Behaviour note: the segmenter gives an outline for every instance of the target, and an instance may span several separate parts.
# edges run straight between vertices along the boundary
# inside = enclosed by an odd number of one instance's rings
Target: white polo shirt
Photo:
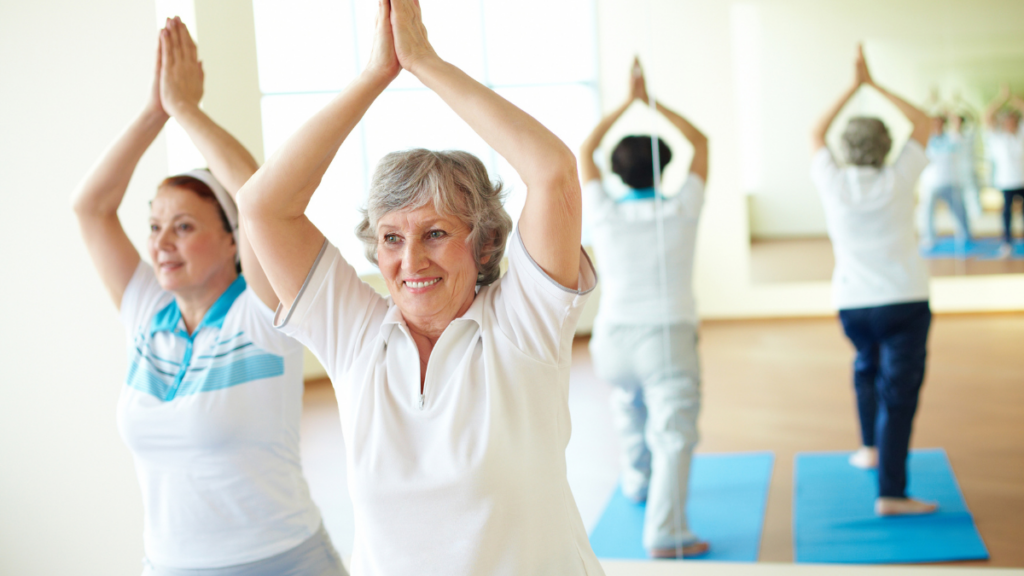
[[[469,310],[445,329],[431,352],[421,400],[418,350],[397,306],[361,281],[333,244],[324,245],[289,313],[277,312],[281,329],[309,347],[323,363],[335,386],[346,445],[348,482],[354,510],[355,532],[352,573],[356,575],[598,575],[603,573],[592,551],[566,477],[565,451],[571,428],[567,399],[572,343],[576,322],[597,278],[588,259],[582,254],[578,291],[564,288],[548,277],[528,255],[517,231],[508,246],[509,270],[499,281],[480,288]]]
[[[893,164],[879,168],[852,166],[840,167],[826,146],[813,155],[811,174],[823,203],[828,231],[833,247],[836,262],[832,280],[833,304],[839,309],[850,309],[929,300],[929,277],[926,264],[918,252],[913,221],[915,184],[928,162],[925,152],[915,140],[909,140]]]
[[[704,181],[691,172],[676,195],[662,199],[664,253],[668,292],[663,291],[660,279],[663,248],[658,238],[656,201],[652,198],[617,202],[607,194],[600,180],[591,180],[583,186],[587,217],[592,227],[592,237],[598,269],[603,273],[600,307],[596,321],[603,324],[660,325],[666,322],[694,324],[698,322],[692,282],[697,227],[705,196]]]
[[[144,511],[144,545],[147,558],[155,565],[182,568],[210,568],[236,565],[264,559],[295,547],[317,532],[322,521],[302,475],[299,444],[303,386],[301,345],[272,328],[273,312],[249,289],[241,275],[215,302],[191,337],[187,334],[174,295],[161,289],[150,265],[141,262],[123,294],[120,313],[128,335],[129,372],[118,402],[118,425],[122,438],[132,452],[143,497]]]
[[[992,181],[994,187],[1003,190],[1007,190],[1024,188],[1024,121],[1021,121],[1017,133],[1013,134],[999,130],[985,130],[985,144],[987,154],[993,163],[993,169]]]

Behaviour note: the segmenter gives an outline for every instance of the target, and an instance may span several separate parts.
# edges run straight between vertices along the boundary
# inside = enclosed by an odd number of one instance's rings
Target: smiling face
[[[209,289],[224,290],[223,283],[232,281],[236,275],[234,262],[236,249],[232,235],[225,230],[221,216],[215,203],[201,198],[190,190],[173,186],[162,186],[151,203],[150,232],[148,243],[149,254],[161,287],[177,294],[197,294]]]
[[[377,223],[377,259],[390,293],[408,325],[420,331],[439,334],[451,321],[465,313],[473,302],[478,275],[478,270],[467,238],[471,229],[457,218],[439,215],[431,202],[423,207],[390,212],[381,217]]]

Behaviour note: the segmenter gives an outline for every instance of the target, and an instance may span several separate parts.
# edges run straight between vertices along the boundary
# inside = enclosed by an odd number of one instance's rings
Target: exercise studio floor
[[[775,462],[759,556],[760,563],[793,561],[792,524],[793,460],[796,452],[853,449],[859,444],[850,375],[851,350],[834,319],[704,322],[700,342],[704,374],[704,406],[700,422],[703,438],[697,452],[774,451]],[[1024,567],[1024,348],[1024,314],[937,315],[931,335],[928,368],[912,448],[941,447],[946,450],[967,503],[990,554],[990,561],[956,563],[960,566]],[[574,433],[567,452],[569,479],[588,530],[597,522],[617,480],[616,442],[607,405],[608,388],[593,375],[585,337],[575,344],[570,397]],[[352,515],[345,489],[344,452],[333,391],[327,379],[307,383],[303,424],[303,459],[313,495],[323,511],[325,523],[339,549],[346,557],[351,553]],[[810,567],[745,567],[745,574],[811,574]],[[609,575],[638,573],[636,563],[605,563]],[[730,574],[732,568],[691,565],[688,574]],[[669,575],[671,563],[645,563],[645,572]],[[853,574],[859,569],[839,567],[814,573]],[[867,569],[866,574],[889,573]]]

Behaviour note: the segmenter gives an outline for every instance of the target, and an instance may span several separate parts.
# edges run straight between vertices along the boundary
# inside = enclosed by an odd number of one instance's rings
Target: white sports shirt
[[[993,163],[993,171],[992,182],[994,187],[1003,190],[1024,188],[1024,121],[1021,121],[1017,134],[1011,134],[1003,131],[985,130],[985,144],[987,154]]]
[[[565,455],[571,427],[567,400],[572,343],[576,322],[597,278],[588,259],[582,254],[578,291],[564,288],[548,277],[528,255],[517,231],[509,243],[509,271],[497,282],[480,288],[468,312],[450,323],[432,349],[421,398],[419,353],[398,307],[361,281],[333,244],[324,245],[290,311],[277,313],[282,330],[308,346],[319,358],[334,382],[346,446],[348,483],[356,519],[352,573],[362,576],[390,575],[603,575],[589,542],[567,481]]]
[[[273,314],[239,277],[212,306],[191,338],[186,332],[174,296],[161,288],[150,265],[141,262],[124,292],[120,314],[128,334],[129,373],[118,404],[118,428],[134,459],[144,503],[144,545],[147,558],[156,565],[183,568],[210,568],[228,566],[264,559],[296,547],[316,533],[322,521],[302,475],[299,445],[302,393],[302,347],[272,327]]]
[[[915,184],[929,161],[919,143],[910,139],[892,165],[881,168],[851,166],[839,167],[828,148],[823,147],[813,155],[811,175],[823,202],[829,236],[832,242],[836,262],[832,282],[833,304],[839,309],[850,309],[929,300],[929,277],[926,265],[918,252],[913,221]]]
[[[656,202],[652,199],[617,202],[608,196],[600,180],[591,180],[584,185],[583,189],[598,268],[602,274],[602,287],[599,313],[596,321],[603,324],[660,325],[666,322],[696,324],[698,320],[692,286],[693,269],[697,227],[705,196],[704,181],[691,172],[677,194],[662,200],[665,262],[668,292],[664,293],[660,280],[662,249],[658,239]]]

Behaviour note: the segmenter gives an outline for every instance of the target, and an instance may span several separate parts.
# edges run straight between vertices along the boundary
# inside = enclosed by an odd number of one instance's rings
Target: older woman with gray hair
[[[571,434],[567,398],[572,339],[582,306],[596,283],[595,271],[581,249],[581,194],[572,151],[535,120],[442,59],[431,48],[416,0],[380,0],[373,49],[368,65],[353,83],[296,132],[239,192],[242,223],[281,303],[276,324],[317,354],[333,380],[339,404],[356,532],[352,565],[354,574],[523,574],[594,575],[603,573],[590,546],[566,478],[565,448]],[[354,270],[303,213],[336,152],[374,100],[403,68],[436,93],[517,171],[527,186],[527,197],[516,232],[501,205],[501,186],[492,184],[482,163],[468,153],[415,150],[387,155],[377,167],[358,234],[384,278],[391,298],[384,298],[359,279]],[[508,273],[498,278],[507,241]]]
[[[928,141],[931,121],[928,115],[873,81],[861,51],[858,47],[854,82],[818,123],[813,132],[812,178],[822,198],[835,257],[832,292],[844,331],[856,349],[854,380],[863,446],[849,459],[853,466],[878,469],[879,490],[874,509],[879,516],[932,513],[937,505],[906,497],[906,467],[912,424],[925,371],[926,347],[931,318],[929,303],[929,278],[925,264],[918,253],[913,224],[915,183],[928,163],[924,148]],[[885,125],[877,118],[852,117],[842,135],[842,150],[847,166],[841,168],[826,145],[826,134],[843,107],[862,86],[874,88],[905,115],[914,127],[910,138],[891,165],[884,164],[893,142]]]

